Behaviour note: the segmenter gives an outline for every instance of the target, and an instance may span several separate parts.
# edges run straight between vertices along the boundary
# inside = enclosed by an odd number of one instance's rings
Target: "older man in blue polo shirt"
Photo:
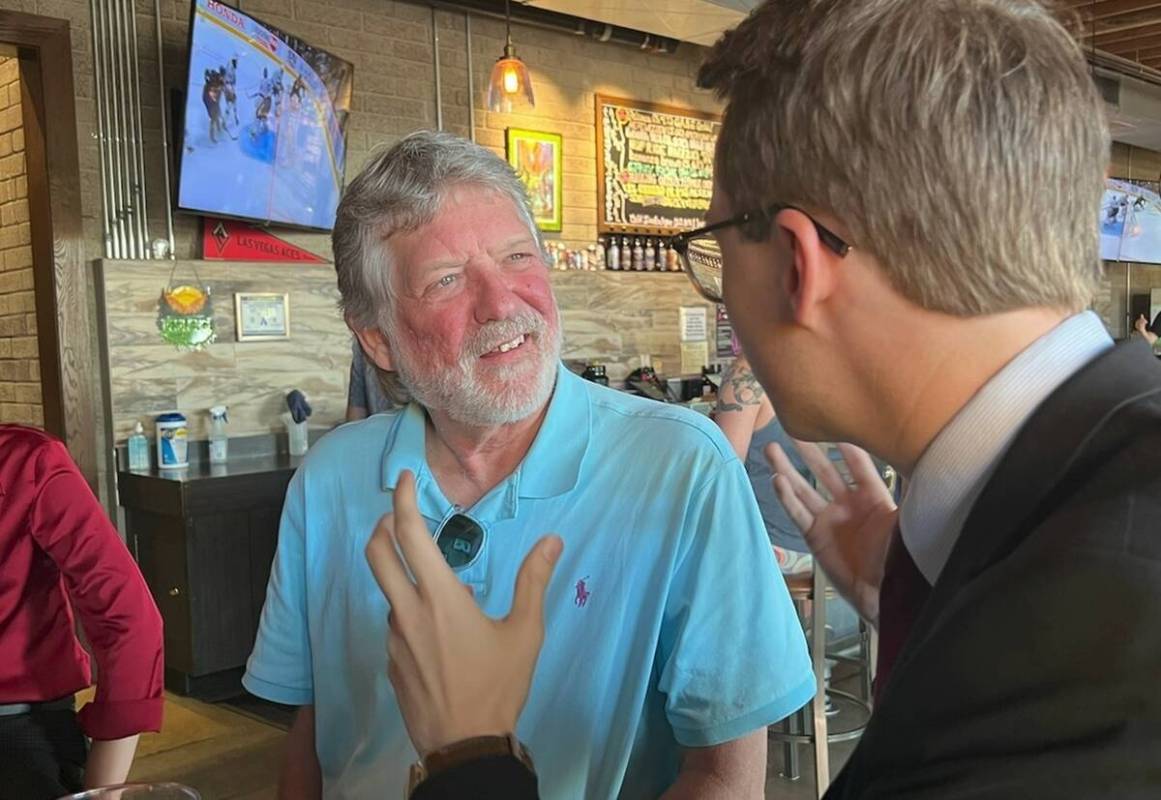
[[[502,159],[475,145],[447,134],[421,132],[373,159],[348,188],[338,213],[333,245],[344,312],[367,354],[412,400],[400,410],[341,427],[315,447],[289,487],[265,608],[244,683],[256,695],[300,707],[290,737],[280,796],[374,799],[401,796],[417,754],[409,740],[385,669],[389,608],[364,559],[364,549],[378,519],[393,508],[394,491],[405,470],[415,475],[418,507],[445,556],[486,614],[501,617],[512,607],[516,573],[529,550],[551,528],[565,543],[544,601],[548,635],[515,736],[532,743],[544,798],[648,798],[676,788],[681,796],[762,797],[765,777],[766,727],[807,703],[815,691],[803,635],[775,565],[744,470],[718,429],[698,415],[586,383],[560,367],[561,325],[538,235],[520,184]]]

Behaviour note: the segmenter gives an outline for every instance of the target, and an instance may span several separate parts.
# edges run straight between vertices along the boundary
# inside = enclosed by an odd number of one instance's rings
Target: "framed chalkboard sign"
[[[664,235],[699,226],[708,208],[712,191],[714,147],[721,125],[720,115],[647,102],[596,95],[596,112],[598,187],[598,230],[602,233]]]

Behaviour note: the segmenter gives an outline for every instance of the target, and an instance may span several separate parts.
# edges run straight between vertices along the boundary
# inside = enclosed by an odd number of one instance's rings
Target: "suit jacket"
[[[1006,798],[1057,800],[1061,798],[1161,798],[1161,367],[1139,340],[1118,346],[1091,362],[1050,396],[1024,425],[971,511],[958,542],[915,623],[859,745],[826,796],[827,800]]]

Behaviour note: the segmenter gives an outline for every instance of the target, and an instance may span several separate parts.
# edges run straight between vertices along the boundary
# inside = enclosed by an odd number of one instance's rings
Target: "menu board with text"
[[[720,117],[709,113],[646,102],[596,95],[596,125],[598,140],[598,230],[603,233],[669,234],[701,225],[709,205],[712,189],[714,148],[721,125]]]

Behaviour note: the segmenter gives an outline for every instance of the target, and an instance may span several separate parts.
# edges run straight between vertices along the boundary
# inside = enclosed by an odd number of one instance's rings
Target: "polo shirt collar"
[[[393,491],[396,487],[403,470],[411,470],[416,477],[427,469],[425,454],[426,426],[426,412],[420,404],[413,401],[402,408],[389,432],[385,445],[382,462],[382,489]]]
[[[554,497],[570,491],[577,485],[591,434],[591,406],[586,382],[560,364],[558,368],[557,380],[544,421],[525,458],[508,481],[515,481],[515,492],[519,497],[536,498]],[[394,491],[403,470],[411,470],[416,477],[421,507],[440,507],[448,504],[426,463],[426,412],[420,404],[413,402],[401,410],[388,436],[382,462],[382,489]]]
[[[555,389],[543,424],[527,455],[517,471],[520,483],[519,496],[531,498],[549,498],[564,494],[574,489],[578,483],[591,435],[591,407],[588,385],[584,380],[560,364]]]

